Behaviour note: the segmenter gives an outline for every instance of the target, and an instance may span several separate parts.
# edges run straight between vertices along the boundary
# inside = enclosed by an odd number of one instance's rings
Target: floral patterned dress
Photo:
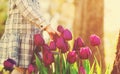
[[[38,10],[39,10],[39,4],[38,0],[9,0],[9,11],[7,20],[5,26],[5,31],[0,41],[0,64],[2,65],[4,61],[8,58],[14,59],[19,67],[27,68],[30,63],[31,63],[31,59],[33,55],[33,52],[35,48],[34,43],[34,34],[41,33],[42,31],[48,24],[43,18]]]

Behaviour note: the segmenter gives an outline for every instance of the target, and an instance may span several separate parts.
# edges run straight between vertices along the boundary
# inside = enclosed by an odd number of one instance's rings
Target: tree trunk
[[[103,70],[105,70],[105,66],[104,53],[104,48],[103,44],[104,46],[103,42],[104,44],[103,39],[103,23],[104,9],[103,10],[104,6],[103,0],[75,0],[75,5],[76,9],[75,14],[75,18],[73,28],[74,26],[74,34],[75,38],[79,36],[82,37],[86,45],[90,47],[92,51],[93,55],[90,59],[91,64],[93,63],[94,59],[94,55],[95,55],[99,63],[100,63],[100,58],[98,53],[97,52],[96,48],[90,45],[89,41],[89,37],[91,34],[95,34],[99,36],[100,36],[102,44],[101,42],[101,45],[99,47],[100,52],[102,60],[101,59],[102,66],[102,71],[104,72]]]
[[[119,31],[119,35],[117,47],[116,57],[114,62],[113,69],[111,73],[112,74],[120,74],[120,33]]]

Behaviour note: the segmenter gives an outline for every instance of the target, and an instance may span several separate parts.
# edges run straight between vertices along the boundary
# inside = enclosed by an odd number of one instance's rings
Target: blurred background
[[[100,47],[100,50],[102,58],[102,65],[103,69],[108,66],[110,66],[110,69],[112,69],[115,58],[116,48],[118,40],[118,37],[120,29],[120,4],[120,0],[39,0],[40,2],[40,11],[45,18],[50,21],[53,28],[54,28],[55,30],[58,25],[62,25],[66,28],[70,29],[73,33],[74,38],[78,37],[79,36],[83,38],[86,44],[87,45],[89,46],[90,45],[88,39],[89,41],[89,36],[92,34],[96,34],[101,37],[102,43]],[[0,38],[4,32],[4,28],[5,22],[7,18],[8,4],[8,0],[0,0]],[[92,50],[94,54],[96,54],[96,50],[95,49],[91,47],[91,51]],[[48,39],[46,35],[48,34],[45,34],[45,38]],[[89,60],[93,61],[92,58]],[[97,58],[98,58],[99,61],[99,55]]]

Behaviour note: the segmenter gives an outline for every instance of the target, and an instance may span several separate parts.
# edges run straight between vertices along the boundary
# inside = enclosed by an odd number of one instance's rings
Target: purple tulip
[[[92,46],[96,46],[100,45],[101,41],[100,42],[100,37],[94,34],[90,36],[90,42]]]
[[[71,64],[73,64],[77,59],[77,55],[75,51],[72,51],[68,53],[67,57],[67,61]]]
[[[43,61],[45,66],[47,67],[54,62],[54,57],[53,53],[46,49],[44,50],[43,51]]]
[[[77,38],[74,42],[73,50],[79,50],[80,48],[85,46],[83,39],[79,37],[80,38]]]
[[[68,51],[69,47],[68,43],[66,42],[65,41],[62,37],[59,37],[56,42],[57,49],[58,47],[60,49],[62,53],[64,53]]]
[[[45,44],[41,47],[43,47],[43,50],[50,50],[49,46],[46,44]]]
[[[31,63],[28,67],[28,70],[29,74],[33,74],[31,73],[34,72],[35,68]]]
[[[5,60],[4,63],[4,69],[11,71],[13,70],[14,66],[15,64],[16,66],[16,62],[12,59],[8,58],[10,59]]]
[[[86,74],[86,72],[83,66],[80,66],[79,69],[79,74]]]
[[[60,24],[57,28],[57,31],[61,33],[63,33],[64,29]]]
[[[15,65],[16,65],[16,61],[15,61],[12,59],[9,58],[6,60]]]
[[[51,41],[50,43],[50,47],[49,45],[51,51],[55,51],[56,50],[56,46],[55,41]]]
[[[34,42],[36,46],[40,46],[44,44],[45,42],[41,35],[39,34],[35,34],[34,37]]]
[[[62,53],[66,53],[69,49],[69,45],[68,42],[65,42],[65,44],[61,50]]]
[[[82,59],[88,59],[89,57],[92,53],[89,47],[82,47],[79,52],[79,57]]]
[[[65,29],[62,34],[62,37],[66,40],[72,40],[72,33],[67,29]]]
[[[58,37],[60,38],[57,38],[56,45],[59,49],[61,49],[65,47],[65,42],[63,38],[62,37]]]
[[[59,37],[58,34],[54,34],[53,36],[53,40],[56,42]]]
[[[78,50],[79,49],[78,46],[77,40],[74,40],[73,50]]]
[[[79,47],[84,47],[85,45],[83,39],[79,37],[80,38],[77,38],[78,47],[81,48]]]

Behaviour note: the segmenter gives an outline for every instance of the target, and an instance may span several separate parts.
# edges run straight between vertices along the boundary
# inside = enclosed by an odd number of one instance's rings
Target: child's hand
[[[59,32],[54,30],[50,25],[46,27],[45,30],[46,31],[47,31],[50,36],[51,39],[53,39],[53,36],[56,34],[60,35],[59,34]]]

